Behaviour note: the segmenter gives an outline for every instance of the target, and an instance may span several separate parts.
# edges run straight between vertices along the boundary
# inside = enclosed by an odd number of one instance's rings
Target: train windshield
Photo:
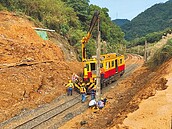
[[[90,63],[91,67],[91,71],[96,70],[96,67],[95,63]]]

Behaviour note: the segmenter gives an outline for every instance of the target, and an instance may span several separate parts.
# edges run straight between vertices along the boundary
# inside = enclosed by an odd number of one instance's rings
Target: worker
[[[66,85],[67,89],[67,93],[68,97],[70,94],[72,97],[72,91],[74,87],[74,86],[71,80],[68,81],[70,82]]]
[[[73,73],[72,78],[72,82],[74,83],[78,83],[79,79],[79,76],[75,73]]]
[[[103,77],[104,79],[105,69],[102,67],[104,66],[101,66],[100,71],[101,77]]]
[[[80,91],[82,99],[82,102],[85,102],[86,98],[86,92],[85,83],[82,83],[81,86]]]
[[[98,105],[97,104],[97,103],[95,99],[92,99],[89,103],[89,107],[92,108]]]
[[[95,88],[92,88],[91,91],[91,100],[94,100],[95,98],[96,92]]]
[[[102,109],[104,106],[103,98],[102,97],[100,101],[98,101],[97,105],[99,109]]]
[[[105,72],[105,70],[102,65],[100,69],[100,74],[101,78],[100,79],[101,86],[101,90],[102,92],[104,78]]]
[[[104,103],[104,107],[106,105],[107,101],[107,99],[105,98],[101,98],[101,101],[105,102]]]

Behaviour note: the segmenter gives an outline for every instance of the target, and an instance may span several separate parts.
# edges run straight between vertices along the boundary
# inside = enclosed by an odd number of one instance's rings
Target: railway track
[[[129,59],[133,62],[131,63],[130,64],[125,67],[127,67],[125,73],[124,77],[129,75],[130,73],[138,67],[143,64],[142,61],[143,63],[143,58],[141,56],[137,55],[133,55],[129,54]],[[133,59],[134,58],[136,59]]]
[[[72,107],[81,103],[81,100],[80,95],[76,94],[72,95],[74,96],[69,97],[65,95],[58,98],[55,103],[51,105],[47,105],[43,107],[39,108],[38,109],[27,112],[24,113],[0,124],[0,128],[9,129],[15,128],[16,129],[36,128],[41,125],[45,122],[48,121],[66,111]]]
[[[13,118],[2,123],[0,123],[0,128],[7,129],[13,129],[11,128],[20,129],[26,129],[31,128],[35,129],[42,128],[57,128],[59,127],[66,122],[82,112],[87,109],[88,101],[89,100],[88,98],[86,103],[81,103],[81,97],[79,94],[75,93],[74,94],[73,96],[69,96],[63,95],[58,98],[50,104],[43,105],[42,107],[29,111],[21,113],[20,115]],[[131,61],[131,62],[127,64],[127,62],[126,63],[127,65],[125,73],[120,79],[106,88],[103,89],[103,93],[107,92],[111,87],[111,86],[115,86],[117,82],[131,74],[133,70],[134,70],[142,63],[138,63],[143,60],[142,59],[140,56],[133,55],[129,55],[127,59],[125,60],[127,61]]]

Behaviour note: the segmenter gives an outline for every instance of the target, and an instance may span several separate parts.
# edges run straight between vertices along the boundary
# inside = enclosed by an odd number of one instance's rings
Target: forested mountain
[[[56,30],[57,33],[61,34],[64,38],[68,39],[70,45],[75,47],[78,52],[81,53],[81,44],[80,42],[83,36],[86,36],[88,28],[95,10],[98,10],[100,13],[100,20],[101,24],[100,28],[101,32],[101,36],[102,40],[107,42],[108,46],[108,52],[115,52],[116,47],[115,47],[117,43],[122,43],[124,39],[124,34],[121,30],[121,28],[114,24],[113,23],[110,18],[108,14],[109,9],[105,8],[100,8],[99,6],[93,5],[89,5],[89,0],[31,0],[33,1],[25,0],[1,0],[0,3],[0,10],[4,10],[5,9],[10,11],[14,11],[17,13],[21,15],[21,13],[27,15],[31,17],[30,19],[34,21],[38,22],[42,24],[47,28]],[[94,55],[96,51],[95,47],[96,47],[95,43],[96,35],[96,27],[92,33],[92,37],[86,47],[87,47],[87,55],[89,56]]]
[[[169,27],[169,28],[172,27],[172,0],[170,0],[165,3],[162,3],[156,4],[143,12],[136,17],[132,20],[130,21],[132,22],[127,23],[121,27],[122,29],[125,33],[125,39],[130,40],[132,40],[136,38],[144,36],[149,33],[161,31]]]
[[[113,20],[111,21],[119,26],[122,26],[127,23],[131,21],[127,19],[114,19],[116,20]]]

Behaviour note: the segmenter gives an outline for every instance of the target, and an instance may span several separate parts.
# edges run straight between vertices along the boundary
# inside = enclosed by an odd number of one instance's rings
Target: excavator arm
[[[93,29],[99,18],[99,14],[101,14],[97,11],[96,10],[92,18],[89,29],[86,36],[82,38],[81,42],[82,44],[82,61],[83,63],[86,59],[86,51],[85,46],[89,39],[90,39],[92,31],[93,31]]]

